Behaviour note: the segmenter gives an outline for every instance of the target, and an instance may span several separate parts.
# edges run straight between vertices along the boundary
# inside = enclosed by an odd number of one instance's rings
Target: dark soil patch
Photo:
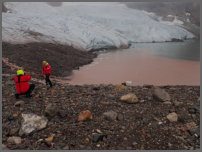
[[[37,73],[41,73],[42,69],[42,61],[46,61],[51,64],[52,69],[52,73],[55,77],[56,76],[62,77],[70,75],[73,69],[78,69],[79,67],[80,66],[91,63],[96,56],[95,54],[88,52],[78,50],[70,46],[48,43],[39,43],[17,44],[12,44],[4,42],[2,44],[2,56],[6,58],[7,58],[14,63],[19,66],[24,67],[25,71],[31,71]]]

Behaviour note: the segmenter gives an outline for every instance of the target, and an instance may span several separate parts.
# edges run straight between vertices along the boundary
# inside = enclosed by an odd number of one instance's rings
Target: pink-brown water
[[[161,85],[200,85],[200,62],[198,61],[181,60],[175,59],[171,59],[153,55],[142,49],[137,52],[132,52],[116,51],[112,53],[102,54],[97,57],[92,64],[87,65],[82,67],[78,70],[73,71],[73,75],[70,77],[71,81],[67,81],[71,84],[80,84],[78,85],[87,84],[120,84],[123,82],[127,82],[132,85],[142,85],[146,84]]]

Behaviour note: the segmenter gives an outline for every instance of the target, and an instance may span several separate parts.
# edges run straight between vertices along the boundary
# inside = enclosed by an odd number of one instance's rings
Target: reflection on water
[[[115,50],[100,52],[98,56],[93,63],[82,67],[78,70],[75,70],[73,75],[69,78],[71,78],[70,84],[95,84],[106,83],[119,84],[123,82],[128,82],[129,84],[136,85],[152,84],[157,85],[200,85],[200,49],[199,42],[195,41],[188,41],[183,43],[145,43],[133,44],[130,49],[120,50]]]
[[[191,60],[196,61],[200,61],[200,44],[199,40],[187,40],[189,41],[181,42],[176,42],[158,43],[136,43],[132,45],[132,48],[148,48],[147,51],[148,51],[154,55],[170,58],[176,59]]]

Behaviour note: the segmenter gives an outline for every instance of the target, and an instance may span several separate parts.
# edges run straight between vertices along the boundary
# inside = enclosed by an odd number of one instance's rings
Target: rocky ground
[[[60,83],[51,77],[54,85],[52,89],[47,89],[42,78],[39,74],[41,65],[41,60],[44,60],[43,56],[49,57],[50,62],[55,64],[53,69],[63,63],[69,67],[69,70],[62,66],[59,75],[66,70],[70,72],[75,66],[79,66],[91,61],[95,55],[76,51],[66,53],[59,49],[59,55],[61,53],[74,64],[68,64],[63,57],[53,59],[57,57],[57,53],[53,53],[53,49],[60,46],[36,46],[32,45],[34,48],[41,47],[37,52],[39,59],[31,53],[36,50],[30,48],[30,46],[25,45],[25,49],[21,49],[22,45],[17,47],[15,52],[15,47],[9,44],[3,44],[3,58],[9,57],[9,61],[23,67],[32,77],[31,83],[37,84],[33,93],[33,97],[29,99],[23,96],[17,101],[14,96],[16,92],[13,78],[16,73],[16,65],[2,63],[2,137],[3,149],[46,150],[62,149],[71,150],[88,150],[92,149],[105,150],[132,150],[130,149],[139,150],[154,150],[161,149],[166,150],[173,149],[171,150],[200,149],[200,86],[163,86],[159,87],[148,85],[143,86],[107,85],[87,85],[79,86]],[[46,53],[42,51],[44,47],[48,49]]]
[[[66,84],[55,83],[54,87],[48,90],[44,84],[36,83],[36,88],[31,99],[22,96],[18,101],[14,98],[15,90],[15,86],[11,77],[3,76],[2,85],[3,94],[2,101],[3,105],[2,110],[2,140],[4,149],[35,149],[39,150],[68,149],[74,150],[83,149],[98,149],[103,150],[122,149],[126,150],[135,149],[143,149],[147,150],[162,149],[166,150],[171,149],[179,150],[186,149],[200,149],[200,97],[200,86],[163,86],[159,88],[147,85],[143,86],[105,85],[92,85],[74,86]]]

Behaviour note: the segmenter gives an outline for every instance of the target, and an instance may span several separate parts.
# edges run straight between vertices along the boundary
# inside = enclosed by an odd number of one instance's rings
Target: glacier
[[[44,2],[5,2],[5,6],[8,8],[9,12],[5,13],[2,13],[2,40],[6,42],[15,43],[44,42],[69,45],[82,50],[88,50],[104,48],[127,48],[131,43],[140,42],[159,42],[172,41],[173,38],[182,40],[186,39],[190,39],[195,37],[192,33],[179,26],[171,24],[165,24],[155,20],[147,14],[141,11],[129,8],[123,4],[116,2],[63,2],[61,7],[53,7]]]

